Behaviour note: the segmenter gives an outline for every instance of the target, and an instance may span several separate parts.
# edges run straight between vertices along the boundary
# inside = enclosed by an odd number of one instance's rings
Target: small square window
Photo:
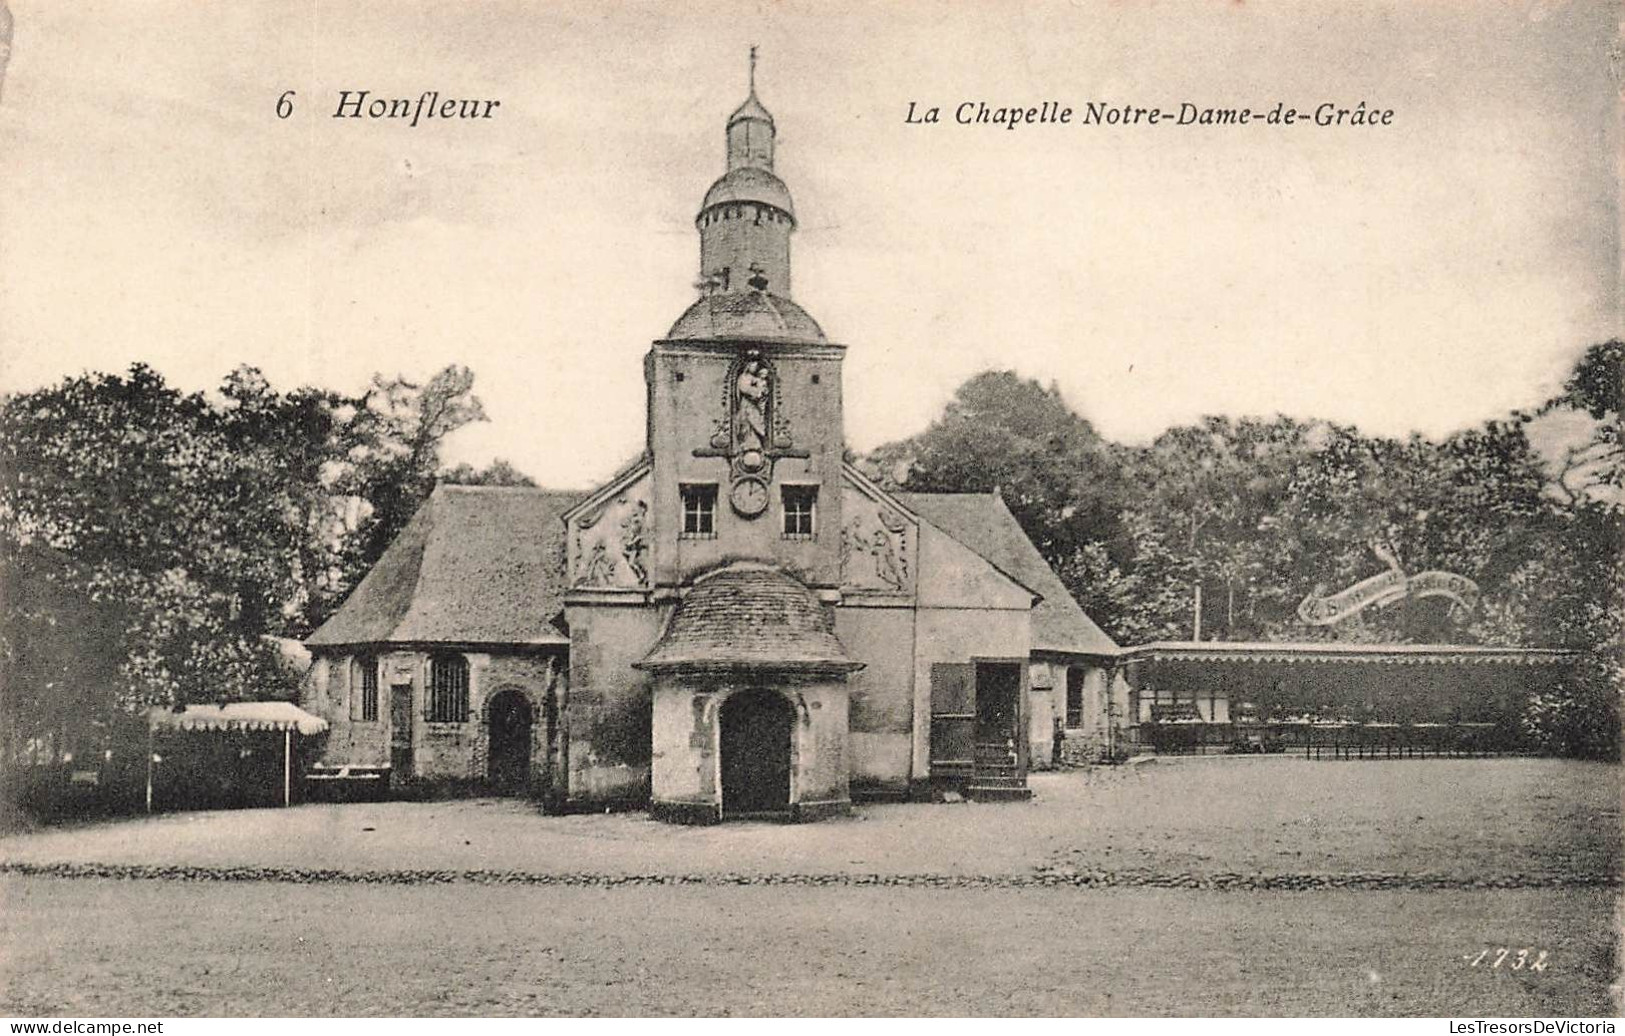
[[[817,486],[784,486],[782,490],[783,508],[783,538],[807,540],[815,538]]]
[[[708,539],[716,537],[716,507],[719,487],[715,484],[683,484],[680,488],[682,507],[681,537],[689,539]]]

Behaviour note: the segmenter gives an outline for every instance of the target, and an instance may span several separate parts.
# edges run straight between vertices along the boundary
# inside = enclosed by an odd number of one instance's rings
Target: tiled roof
[[[636,667],[644,669],[711,669],[746,668],[852,670],[862,666],[850,659],[834,633],[828,611],[802,583],[778,569],[761,563],[737,562],[698,577],[685,597],[680,601],[658,643]]]
[[[1043,598],[1032,610],[1032,650],[1101,655],[1114,655],[1121,649],[1083,611],[999,497],[991,494],[895,493],[897,500],[924,520],[931,523]]]
[[[671,340],[696,339],[736,339],[754,341],[826,342],[822,329],[804,309],[784,296],[754,290],[709,295],[698,299],[673,325],[666,337]]]
[[[581,494],[527,488],[439,486],[336,613],[305,642],[312,647],[375,643],[568,644],[568,637],[552,622],[562,611],[564,525],[560,516]]]

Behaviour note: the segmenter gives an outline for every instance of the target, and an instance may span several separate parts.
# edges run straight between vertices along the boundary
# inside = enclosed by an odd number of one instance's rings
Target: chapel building
[[[775,172],[776,126],[754,91],[726,121],[726,172],[706,191],[695,221],[700,240],[700,296],[644,355],[648,436],[642,454],[592,493],[441,485],[335,615],[306,641],[315,658],[302,703],[331,722],[319,767],[388,774],[392,782],[455,782],[532,794],[554,810],[634,807],[686,823],[755,815],[807,819],[845,812],[854,799],[922,797],[949,787],[982,798],[1024,798],[1028,770],[1049,763],[1058,726],[1091,747],[1113,737],[1113,713],[1127,711],[1127,686],[1110,669],[1118,648],[1079,608],[997,495],[889,493],[844,460],[842,381],[845,350],[791,296],[791,239],[798,222],[790,191]]]

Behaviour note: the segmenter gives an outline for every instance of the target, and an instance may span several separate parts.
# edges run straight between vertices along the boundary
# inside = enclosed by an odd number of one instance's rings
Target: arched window
[[[467,661],[459,654],[438,654],[431,657],[427,718],[429,722],[444,723],[462,723],[467,720],[469,709],[469,675]]]

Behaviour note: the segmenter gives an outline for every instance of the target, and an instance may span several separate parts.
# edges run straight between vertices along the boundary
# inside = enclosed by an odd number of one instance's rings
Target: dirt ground
[[[1220,893],[1151,890],[708,887],[524,888],[462,885],[399,887],[3,878],[0,920],[0,1013],[39,1017],[222,1015],[1291,1015],[1563,1016],[1611,1014],[1606,988],[1612,970],[1607,891]],[[1545,969],[1472,967],[1471,956],[1499,945],[1548,949]]]
[[[1620,873],[1620,768],[1544,760],[1427,760],[1368,763],[1272,758],[1163,761],[1146,767],[1035,775],[1033,803],[861,806],[850,819],[795,826],[752,823],[683,829],[631,814],[547,817],[516,801],[357,804],[173,815],[47,829],[0,840],[0,939],[0,1015],[1152,1015],[1573,1015],[1617,1012],[1616,887],[1560,887]],[[1169,875],[1435,875],[1458,887],[1285,890],[1048,887],[1031,880],[1061,868]],[[404,876],[405,884],[38,877],[14,871],[53,864],[122,866],[149,873],[169,867],[331,869],[376,875],[408,871],[486,872],[489,882]],[[506,874],[698,876],[703,885],[506,885]],[[944,875],[938,887],[881,887],[850,882],[867,875]],[[1519,949],[1546,953],[1545,968],[1514,967]],[[1473,888],[1518,875],[1534,888]],[[748,883],[777,875],[812,876],[798,885]]]
[[[1458,878],[1558,874],[1607,875],[1621,873],[1620,769],[1613,766],[1553,760],[1513,759],[1335,762],[1279,758],[1171,760],[1152,765],[1033,775],[1034,802],[1007,804],[908,804],[859,806],[851,818],[794,826],[750,822],[691,829],[652,821],[640,813],[546,817],[522,801],[491,799],[427,803],[354,804],[176,814],[52,829],[0,839],[0,862],[281,867],[376,871],[410,869],[511,870],[535,873],[672,874],[734,873],[1004,875],[1055,865],[1109,871],[1440,874]]]

